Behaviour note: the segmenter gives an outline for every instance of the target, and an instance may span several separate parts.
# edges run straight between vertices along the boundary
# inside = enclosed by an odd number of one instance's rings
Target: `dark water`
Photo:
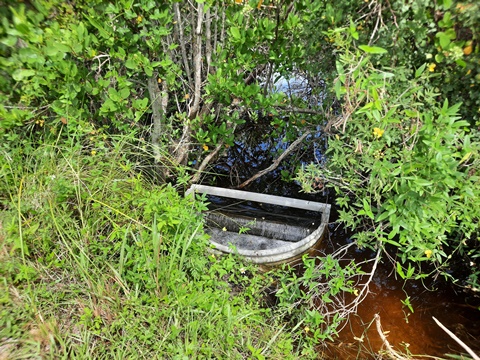
[[[388,341],[394,349],[406,357],[425,358],[440,357],[445,358],[446,354],[460,354],[466,352],[440,328],[431,317],[434,316],[450,330],[480,355],[480,297],[465,292],[440,278],[426,283],[410,281],[405,283],[395,275],[395,271],[389,261],[383,261],[378,266],[368,296],[361,304],[356,315],[351,316],[336,340],[325,348],[319,348],[319,358],[338,359],[367,359],[380,358],[378,354],[385,350],[385,346],[377,331],[376,324],[374,320],[375,314],[379,314],[382,327]],[[257,172],[268,167],[281,151],[286,149],[289,144],[281,133],[276,137],[271,135],[276,130],[266,122],[253,125],[248,123],[238,130],[242,132],[242,140],[231,147],[226,155],[218,160],[211,176],[204,180],[204,184],[212,184],[223,187],[234,188]],[[294,174],[299,165],[313,161],[320,162],[324,161],[325,138],[318,132],[307,139],[307,143],[292,153],[280,167],[249,185],[245,190],[262,193],[285,196],[334,204],[333,196],[327,191],[314,195],[302,194],[299,183],[282,181],[282,174]],[[329,237],[317,251],[321,254],[329,253],[350,242],[350,234],[331,225]],[[361,251],[352,247],[346,257],[360,262],[373,256],[369,250]],[[408,296],[413,312],[402,303]],[[335,210],[329,221],[335,222]],[[387,354],[383,358],[390,358]]]
[[[436,318],[478,354],[480,354],[480,298],[464,292],[461,288],[446,282],[441,278],[427,282],[411,281],[405,283],[395,275],[395,270],[389,261],[384,261],[378,265],[368,296],[359,306],[357,314],[351,317],[337,339],[326,348],[319,349],[322,358],[337,359],[373,359],[380,351],[385,350],[385,346],[377,331],[374,314],[379,314],[382,328],[390,345],[399,353],[421,359],[433,356],[445,358],[447,354],[460,354],[466,352],[434,322],[432,316]],[[327,253],[349,242],[349,236],[343,230],[332,230],[329,238],[318,251]],[[353,249],[345,256],[359,262],[372,257],[374,253]],[[413,312],[402,303],[408,295]]]

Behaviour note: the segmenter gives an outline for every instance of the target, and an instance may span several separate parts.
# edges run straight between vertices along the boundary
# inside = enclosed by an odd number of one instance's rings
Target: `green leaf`
[[[446,33],[442,32],[438,32],[435,36],[439,39],[440,46],[444,49],[446,49],[450,43],[450,38]]]
[[[112,88],[108,88],[108,92],[110,99],[112,99],[114,101],[119,101],[120,99],[120,98],[117,91],[114,88],[110,87]]]
[[[95,19],[92,16],[86,15],[85,16],[92,26],[93,25],[99,32],[100,36],[101,36],[106,39],[109,39],[111,35],[108,31],[106,31],[100,23]]]
[[[231,27],[233,28],[230,28],[230,32],[232,36],[235,40],[239,40],[241,37],[240,31],[239,28],[235,27]]]
[[[49,56],[54,56],[60,53],[67,53],[71,50],[68,46],[58,42],[48,41],[45,50],[45,54]]]
[[[126,62],[125,63],[125,67],[127,67],[129,69],[133,70],[137,69],[137,64],[132,58],[128,58]]]
[[[386,211],[383,212],[377,216],[376,222],[380,222],[384,220],[390,216],[390,213]]]
[[[382,237],[381,239],[380,237],[380,241],[387,243],[388,243],[397,247],[399,248],[402,246],[399,243],[393,240]]]
[[[123,88],[118,92],[120,93],[118,93],[122,100],[123,99],[127,99],[130,95],[130,89],[128,88]]]
[[[424,64],[415,71],[415,78],[416,78],[420,77],[423,73],[426,67],[426,63]]]
[[[406,279],[406,276],[400,263],[398,261],[396,264],[396,268],[397,272],[402,278],[402,279]]]
[[[460,67],[464,68],[468,65],[467,64],[464,60],[460,59],[458,59],[455,61],[457,65],[462,66]]]
[[[12,77],[15,81],[20,81],[24,79],[25,78],[33,76],[36,72],[34,70],[28,69],[18,69],[13,72]]]
[[[388,52],[387,50],[380,47],[364,45],[360,45],[359,48],[367,53],[372,54],[383,54]]]
[[[366,199],[363,199],[363,205],[365,213],[369,218],[373,220],[374,218],[373,212],[372,211],[370,205]]]
[[[453,1],[454,0],[443,0],[442,3],[443,1],[443,6],[444,10],[447,10],[451,8]]]
[[[148,77],[152,77],[153,75],[153,68],[150,66],[145,66],[144,69],[145,73]]]

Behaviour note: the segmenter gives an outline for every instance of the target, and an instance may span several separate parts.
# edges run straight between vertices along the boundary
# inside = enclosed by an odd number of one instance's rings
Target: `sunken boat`
[[[194,185],[186,191],[186,195],[196,193],[207,195],[210,203],[209,210],[203,213],[206,225],[205,230],[210,236],[210,241],[215,249],[221,252],[237,254],[254,263],[269,265],[274,265],[293,262],[318,244],[324,236],[327,230],[331,205],[324,203],[279,196],[201,185]]]

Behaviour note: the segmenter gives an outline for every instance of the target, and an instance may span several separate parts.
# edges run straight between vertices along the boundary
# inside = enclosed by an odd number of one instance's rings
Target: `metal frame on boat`
[[[201,185],[193,185],[185,194],[200,193],[220,197],[265,204],[275,205],[322,213],[310,227],[293,224],[285,224],[281,222],[269,220],[262,217],[254,218],[231,213],[227,215],[221,212],[213,211],[204,213],[207,225],[206,232],[210,234],[210,240],[216,249],[222,252],[238,254],[255,263],[271,265],[292,261],[309,250],[321,241],[327,228],[330,213],[331,205],[323,203],[284,197],[223,188]]]

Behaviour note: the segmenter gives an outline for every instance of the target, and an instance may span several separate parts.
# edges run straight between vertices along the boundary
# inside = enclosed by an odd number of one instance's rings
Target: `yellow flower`
[[[436,65],[435,63],[431,63],[430,65],[429,63],[428,69],[430,72],[434,72],[435,71]]]
[[[97,152],[95,151],[97,150],[92,150],[91,153],[92,156],[95,156]]]
[[[465,47],[463,50],[464,55],[469,55],[471,54],[473,49],[472,45],[468,45],[470,46]]]
[[[375,127],[373,130],[373,134],[377,139],[382,137],[384,133],[385,130],[383,130],[379,128]]]
[[[203,146],[203,150],[206,151],[208,151],[209,147],[205,144]]]
[[[143,18],[143,17],[139,15],[136,19],[137,24],[140,24],[142,22]]]
[[[185,93],[184,99],[188,100],[190,97],[191,96],[187,93],[186,95]]]
[[[307,325],[304,329],[304,330],[307,334],[310,330],[310,329]]]
[[[226,231],[225,232],[228,230],[226,229],[228,228],[224,227],[223,226],[222,231]]]
[[[428,249],[426,250],[424,251],[426,252],[424,252],[427,258],[431,258],[432,254],[432,250]]]

